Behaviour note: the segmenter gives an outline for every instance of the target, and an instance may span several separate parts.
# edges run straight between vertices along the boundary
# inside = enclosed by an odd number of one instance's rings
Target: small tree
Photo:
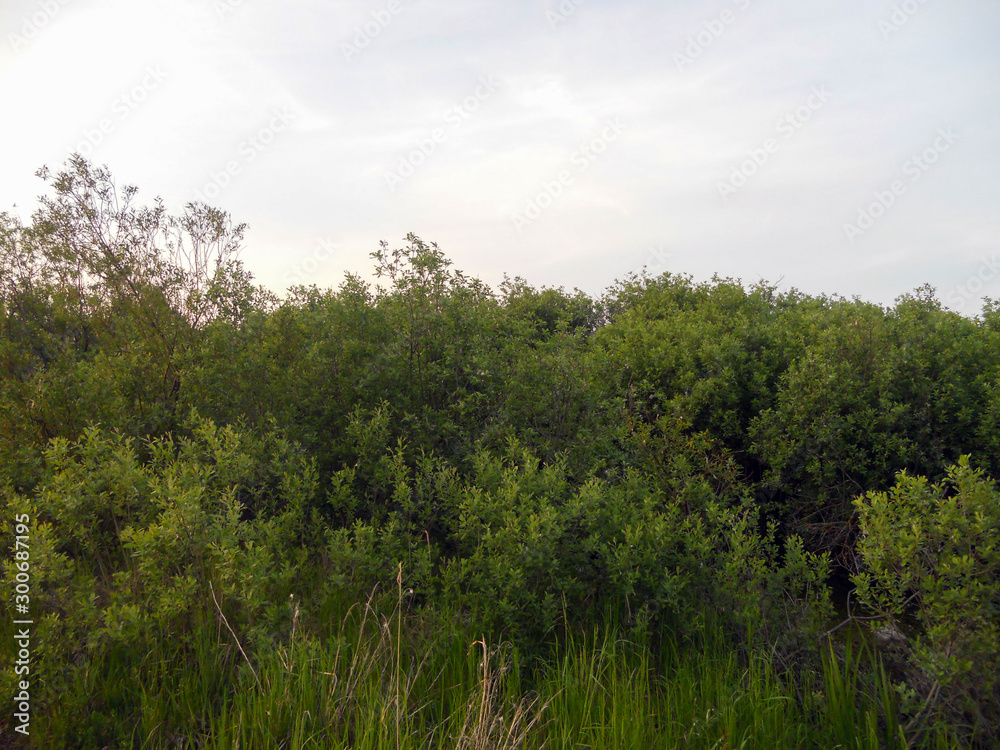
[[[51,187],[26,225],[10,214],[0,214],[0,481],[6,478],[25,489],[33,483],[42,444],[54,437],[77,438],[88,423],[114,424],[134,436],[162,433],[174,426],[181,379],[180,355],[191,347],[210,320],[239,318],[253,302],[253,290],[237,259],[244,230],[221,211],[199,203],[189,203],[179,217],[168,214],[159,198],[150,207],[137,204],[135,186],[118,186],[107,169],[95,167],[80,156],[73,156],[57,174],[43,168],[37,174]]]

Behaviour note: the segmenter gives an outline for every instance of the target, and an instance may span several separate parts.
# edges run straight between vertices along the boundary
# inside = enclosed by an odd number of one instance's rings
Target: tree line
[[[682,274],[629,275],[596,297],[505,278],[496,290],[456,269],[438,247],[411,234],[397,250],[384,243],[373,254],[377,283],[348,274],[337,288],[297,285],[280,297],[255,282],[238,257],[245,229],[222,211],[196,202],[174,216],[159,201],[141,206],[135,187],[118,187],[110,173],[76,156],[59,173],[39,172],[50,188],[28,223],[0,213],[0,485],[8,510],[2,527],[11,548],[15,513],[35,518],[33,557],[45,710],[68,717],[51,747],[107,740],[142,713],[134,695],[82,690],[107,663],[128,664],[146,687],[166,678],[140,656],[153,650],[179,665],[198,658],[201,634],[227,628],[240,648],[226,657],[234,674],[301,629],[324,643],[324,620],[336,606],[391,583],[409,618],[445,613],[530,653],[569,627],[610,617],[637,638],[685,637],[711,622],[743,653],[767,653],[780,673],[797,674],[820,661],[825,643],[855,629],[889,667],[900,725],[894,738],[918,745],[944,735],[987,746],[999,739],[1000,497],[991,478],[1000,476],[1000,303],[988,299],[975,319],[945,310],[929,285],[900,296],[892,307],[717,277],[702,283]]]

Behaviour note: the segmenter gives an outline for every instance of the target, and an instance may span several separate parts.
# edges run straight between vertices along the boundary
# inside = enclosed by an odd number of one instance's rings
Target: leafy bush
[[[156,440],[146,445],[146,460],[141,460],[135,441],[93,427],[78,441],[56,440],[46,453],[42,480],[33,498],[7,493],[7,517],[27,512],[33,520],[32,608],[38,622],[34,641],[42,645],[34,654],[36,710],[56,712],[60,720],[52,725],[50,738],[56,747],[80,727],[95,727],[91,714],[108,717],[135,710],[138,695],[120,694],[109,704],[107,694],[87,690],[95,675],[110,677],[114,665],[151,679],[166,661],[180,668],[197,654],[202,627],[218,617],[250,644],[269,644],[287,620],[288,597],[306,572],[302,543],[308,536],[305,519],[316,498],[316,478],[309,461],[274,434],[257,438],[196,419],[188,423],[191,438]],[[10,597],[15,569],[7,563],[3,597]],[[3,689],[11,689],[12,673],[5,673]]]
[[[1000,680],[1000,549],[997,544],[997,530],[1000,526],[1000,493],[981,470],[973,469],[964,455],[940,483],[930,484],[927,479],[902,473],[889,493],[871,492],[855,501],[861,531],[857,549],[865,569],[854,577],[858,599],[874,613],[885,617],[894,632],[904,633],[912,643],[912,686],[922,700],[918,714],[970,725],[974,736],[994,744],[1000,740]]]
[[[599,623],[656,652],[718,633],[725,638],[725,664],[696,663],[726,691],[753,669],[758,711],[781,718],[764,704],[794,693],[803,704],[794,733],[760,729],[777,746],[801,741],[896,744],[895,704],[845,648],[825,641],[834,607],[827,578],[859,554],[867,565],[855,596],[905,630],[916,645],[902,708],[912,714],[911,741],[942,743],[964,722],[989,741],[996,717],[996,492],[963,462],[945,478],[940,468],[969,453],[990,472],[1000,472],[1000,325],[996,301],[974,320],[945,311],[927,286],[887,307],[717,278],[701,284],[681,275],[627,277],[599,299],[506,278],[496,290],[454,268],[440,248],[410,233],[401,248],[375,250],[376,285],[349,274],[336,290],[298,285],[280,298],[258,286],[237,259],[244,230],[219,209],[193,203],[175,217],[77,156],[59,173],[39,172],[51,189],[28,224],[0,213],[0,495],[8,512],[32,517],[33,590],[41,746],[225,746],[229,742],[305,745],[335,725],[351,739],[416,747],[450,738],[463,745],[494,742],[504,727],[533,727],[529,744],[549,735],[530,713],[543,704],[520,695],[559,641]],[[706,713],[681,730],[652,717],[640,735],[695,746],[754,742],[750,712],[733,707],[723,727]],[[654,675],[623,673],[652,663],[603,647],[579,657],[627,689],[616,717],[654,688]],[[442,624],[451,638],[481,645],[482,662],[456,646],[438,668],[484,678],[470,693],[447,679],[423,681],[420,652]],[[563,713],[580,719],[563,743],[633,735],[589,728],[595,701],[587,668],[575,673],[577,696]],[[527,682],[500,700],[493,675],[508,668]],[[403,696],[435,686],[430,709],[406,709]],[[353,640],[343,634],[359,616],[375,630]],[[925,733],[931,714],[946,724]],[[471,710],[492,718],[477,728]],[[358,722],[388,721],[370,732]]]

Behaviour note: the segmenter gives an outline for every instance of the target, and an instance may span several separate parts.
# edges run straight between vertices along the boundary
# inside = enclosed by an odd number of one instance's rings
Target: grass
[[[296,610],[289,638],[255,654],[216,619],[206,616],[188,639],[153,638],[145,657],[135,662],[134,653],[111,653],[78,672],[65,704],[77,710],[50,709],[38,722],[37,747],[197,748],[204,750],[331,748],[458,748],[462,750],[655,747],[724,750],[760,748],[908,748],[898,721],[894,691],[880,666],[850,644],[827,652],[815,674],[802,672],[794,680],[777,676],[766,654],[742,652],[711,629],[695,640],[679,642],[667,638],[655,647],[625,638],[613,622],[564,634],[540,655],[528,658],[515,647],[474,635],[458,618],[406,615],[401,591],[384,600],[372,598],[339,607],[339,616],[320,632],[306,632]],[[922,745],[943,749],[957,746],[943,734],[925,737]]]

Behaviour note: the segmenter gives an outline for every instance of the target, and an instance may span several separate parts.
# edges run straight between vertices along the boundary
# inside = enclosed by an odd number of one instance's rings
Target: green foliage
[[[295,286],[281,298],[258,286],[238,259],[244,228],[217,209],[193,203],[176,216],[76,156],[57,175],[40,170],[50,189],[28,224],[0,213],[0,497],[7,512],[0,533],[10,547],[14,513],[32,517],[32,611],[37,620],[33,703],[43,747],[415,746],[500,747],[661,745],[695,747],[902,746],[949,746],[956,737],[995,740],[997,643],[996,492],[964,462],[943,473],[965,453],[996,476],[1000,470],[1000,334],[995,301],[974,321],[945,311],[925,286],[888,308],[717,278],[700,284],[685,276],[627,277],[598,299],[505,277],[497,291],[455,269],[440,248],[410,233],[401,248],[374,251],[376,284],[350,274],[337,289]],[[843,645],[828,579],[858,557],[866,565],[851,595],[907,633],[914,645],[906,670],[886,652],[892,676]],[[7,557],[3,600],[10,602],[13,569]]]
[[[147,445],[148,460],[140,461],[133,440],[92,428],[77,442],[56,440],[46,454],[46,468],[35,497],[8,496],[7,517],[27,511],[33,520],[32,602],[40,622],[34,636],[42,646],[33,656],[40,678],[33,693],[38,709],[49,707],[60,719],[52,725],[53,737],[65,731],[64,743],[80,727],[96,726],[84,717],[124,711],[135,697],[122,694],[112,706],[104,693],[77,692],[110,661],[148,676],[160,668],[144,654],[151,653],[180,666],[203,646],[198,640],[217,607],[249,643],[268,644],[285,618],[286,599],[303,573],[306,513],[316,500],[317,483],[311,463],[290,445],[270,434],[257,439],[195,419],[187,424],[191,438],[157,440]],[[3,596],[9,598],[16,570],[8,563]]]
[[[757,449],[768,466],[768,482],[788,496],[787,513],[808,535],[815,547],[841,550],[852,542],[851,501],[857,495],[871,489],[886,490],[900,469],[935,477],[962,453],[974,453],[995,468],[996,455],[984,435],[988,432],[985,408],[991,383],[997,378],[999,338],[982,324],[942,310],[927,287],[914,296],[903,296],[892,311],[861,303],[838,303],[833,310],[836,324],[823,329],[805,353],[784,373],[776,405],[756,417],[751,429]]]
[[[210,320],[232,320],[236,309],[260,302],[246,297],[247,278],[236,259],[245,227],[232,225],[226,214],[201,204],[190,204],[181,216],[169,216],[158,200],[153,207],[137,206],[135,187],[118,188],[109,173],[75,156],[60,173],[38,172],[49,184],[53,194],[44,196],[28,227],[6,214],[0,215],[0,414],[0,473],[20,488],[28,489],[35,483],[46,441],[59,437],[75,440],[89,424],[99,423],[139,438],[175,429],[181,380],[177,359]]]
[[[945,480],[936,484],[902,473],[889,493],[869,493],[856,501],[861,532],[857,548],[866,569],[855,577],[858,598],[867,608],[887,619],[891,627],[910,629],[904,619],[912,612],[915,617],[911,661],[918,673],[912,681],[922,694],[925,711],[971,723],[975,734],[995,744],[1000,708],[1000,685],[997,678],[1000,658],[1000,550],[997,546],[997,530],[1000,526],[1000,494],[983,472],[972,468],[966,455],[948,469]]]

